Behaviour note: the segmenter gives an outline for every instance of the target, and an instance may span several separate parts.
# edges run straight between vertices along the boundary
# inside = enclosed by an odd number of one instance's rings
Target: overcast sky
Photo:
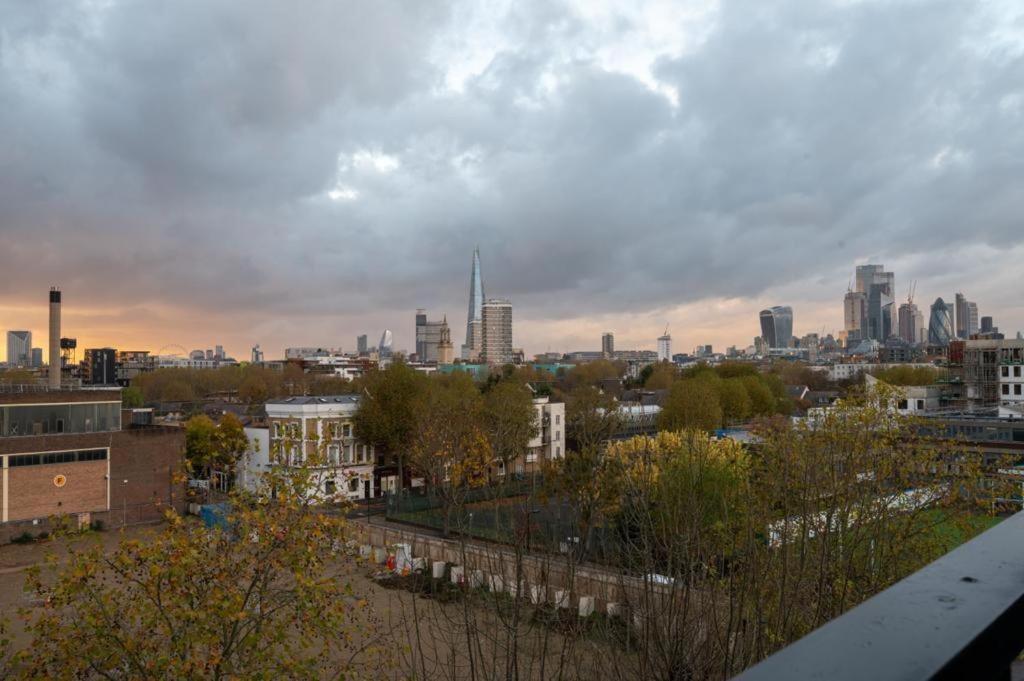
[[[480,244],[486,294],[512,298],[516,344],[528,351],[598,349],[601,331],[612,330],[620,348],[651,348],[667,324],[678,352],[702,343],[748,345],[758,332],[757,310],[772,304],[793,305],[795,334],[842,329],[842,299],[856,263],[879,262],[894,270],[900,299],[914,279],[921,307],[961,290],[1010,334],[1024,327],[1024,11],[1019,2],[833,0],[704,2],[577,0],[437,2],[388,0],[280,2],[0,0],[0,329],[31,327],[44,347],[47,289],[58,284],[65,291],[64,331],[85,346],[208,348],[219,342],[241,359],[256,342],[275,358],[287,344],[354,347],[356,334],[393,329],[396,348],[413,348],[414,310],[448,316],[456,345],[463,341],[472,248]]]

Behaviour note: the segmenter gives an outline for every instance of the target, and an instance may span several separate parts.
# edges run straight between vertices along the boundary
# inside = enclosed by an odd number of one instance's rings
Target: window
[[[560,414],[556,414],[555,417],[555,423],[556,425],[560,425]]]
[[[275,421],[274,426],[274,437],[279,438],[283,436],[284,429],[281,423]]]
[[[1014,387],[1014,395],[1022,395],[1022,385],[1020,384],[1015,384]]]
[[[561,439],[561,434],[560,430],[558,431],[556,431],[555,438],[556,441],[560,441]]]
[[[349,464],[353,463],[353,444],[346,444],[344,451],[344,463]]]
[[[351,437],[351,425],[346,423],[342,426],[343,437]]]
[[[1002,384],[1002,394],[1005,395],[1009,395],[1010,393],[1009,388],[1010,388],[1009,384]]]
[[[337,487],[335,480],[331,479],[332,480],[326,480],[324,486],[324,491],[326,496],[331,497],[335,496]]]
[[[327,449],[328,449],[328,460],[331,465],[336,465],[339,463],[340,449],[338,445],[329,445]]]
[[[1007,366],[1002,366],[1001,369],[1002,374],[1001,372],[1002,377],[1009,377],[1009,367]]]
[[[1015,366],[1014,369],[1014,377],[1018,377],[1017,378],[1021,377],[1022,373],[1022,368],[1019,366]]]
[[[903,410],[909,409],[908,408],[908,401],[905,399],[901,399],[898,403],[898,409]]]
[[[14,467],[59,464],[106,460],[107,454],[107,449],[96,449],[94,450],[82,450],[36,454],[25,454],[8,456],[8,467]]]
[[[920,399],[916,401],[916,407],[918,411],[923,411],[925,407],[925,401]]]
[[[349,489],[350,493],[357,493],[359,490],[359,478],[354,477],[349,480]]]

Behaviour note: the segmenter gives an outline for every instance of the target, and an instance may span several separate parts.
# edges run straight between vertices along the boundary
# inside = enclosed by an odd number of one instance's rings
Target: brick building
[[[51,390],[34,386],[17,386],[0,391],[0,468],[3,472],[0,487],[0,541],[25,530],[25,525],[43,525],[50,516],[64,514],[77,517],[82,522],[100,520],[110,527],[159,519],[168,506],[182,510],[185,490],[178,474],[182,466],[184,431],[176,427],[132,425],[130,417],[122,427],[120,389]]]

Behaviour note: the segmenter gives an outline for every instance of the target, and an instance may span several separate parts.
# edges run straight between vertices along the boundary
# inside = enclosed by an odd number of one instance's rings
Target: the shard
[[[474,250],[472,265],[465,343],[462,348],[462,359],[472,360],[478,358],[482,348],[482,334],[481,334],[484,293],[481,275],[479,248]]]

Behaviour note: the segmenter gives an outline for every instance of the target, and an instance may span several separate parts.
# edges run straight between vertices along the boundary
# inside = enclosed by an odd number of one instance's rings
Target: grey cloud
[[[288,318],[304,323],[320,314],[328,331],[351,336],[360,320],[397,327],[400,346],[413,307],[447,311],[460,328],[471,246],[482,245],[487,292],[513,297],[519,315],[552,318],[651,311],[719,296],[755,296],[771,289],[838,301],[856,257],[937,259],[958,244],[983,243],[1004,249],[1022,246],[1020,177],[1024,146],[1024,49],[993,33],[1021,18],[1005,8],[954,2],[724,2],[700,49],[659,59],[652,74],[679,94],[679,106],[631,76],[605,70],[591,54],[596,36],[571,7],[551,2],[517,3],[503,20],[503,42],[490,64],[457,92],[441,88],[446,62],[437,40],[461,29],[441,4],[393,2],[244,5],[228,2],[122,3],[96,14],[69,3],[4,3],[0,55],[0,122],[13,140],[0,148],[0,264],[15,283],[0,299],[17,299],[71,271],[82,296],[115,303],[123,281],[139,296],[252,324],[262,315],[278,321],[252,329],[284,345]],[[385,153],[399,161],[389,172],[349,166],[338,175],[338,160],[359,152]],[[339,180],[358,195],[353,201],[331,201],[324,195]],[[641,30],[623,15],[611,23],[623,36]],[[961,288],[985,293],[986,281],[964,281]],[[914,270],[928,292],[927,266]]]

